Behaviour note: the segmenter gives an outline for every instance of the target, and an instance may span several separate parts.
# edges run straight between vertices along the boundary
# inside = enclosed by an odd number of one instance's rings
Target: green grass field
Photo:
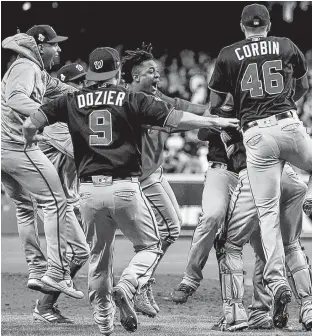
[[[183,272],[191,238],[180,238],[177,243],[171,248],[159,267],[156,276],[157,283],[153,286],[156,299],[160,307],[161,311],[155,319],[151,319],[140,315],[138,331],[134,335],[141,336],[183,336],[217,335],[222,332],[209,330],[221,315],[220,287],[217,278],[218,274],[214,254],[209,258],[204,274],[205,279],[196,293],[190,298],[188,303],[184,305],[174,305],[170,298],[170,293],[179,283]],[[86,276],[87,266],[83,268],[76,281],[79,288],[83,290],[86,296],[83,300],[75,300],[61,295],[58,304],[63,314],[73,319],[76,324],[67,326],[52,325],[40,322],[33,322],[31,313],[39,294],[26,288],[27,278],[27,268],[19,241],[17,237],[2,237],[2,279],[1,294],[2,326],[1,335],[28,336],[35,335],[60,336],[58,335],[79,336],[100,335],[99,331],[92,319],[92,311],[87,298],[87,280]],[[310,333],[302,332],[298,320],[298,308],[294,302],[290,306],[290,325],[295,330],[291,332],[287,331],[273,330],[269,332],[249,331],[243,331],[244,335],[306,335]],[[130,243],[122,238],[118,238],[116,242],[115,257],[115,270],[117,275],[124,268],[133,254]],[[245,268],[247,272],[246,281],[245,301],[246,307],[250,304],[252,287],[250,286],[254,260],[252,251],[248,245],[244,254]],[[128,334],[121,326],[117,325],[113,335],[119,336]],[[312,256],[312,247],[311,240],[307,240],[302,242],[306,247],[307,254]],[[238,333],[221,333],[234,335]]]

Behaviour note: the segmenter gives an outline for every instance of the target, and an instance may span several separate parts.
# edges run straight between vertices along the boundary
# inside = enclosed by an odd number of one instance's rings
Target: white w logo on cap
[[[96,70],[98,70],[102,68],[103,66],[103,60],[98,60],[100,61],[95,61],[94,64]]]

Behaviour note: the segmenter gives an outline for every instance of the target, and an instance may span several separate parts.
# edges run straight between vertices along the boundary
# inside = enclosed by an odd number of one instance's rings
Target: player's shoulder
[[[292,46],[294,44],[289,38],[285,37],[272,36],[268,36],[267,38],[269,41],[278,42],[283,45],[288,46]]]
[[[234,43],[224,47],[221,49],[220,54],[223,54],[228,52],[229,51],[236,49],[236,48],[241,46],[245,44],[246,40],[242,40],[238,41]]]
[[[235,50],[236,49],[242,47],[245,43],[246,40],[241,40],[234,43],[224,47],[221,49],[218,58],[221,59],[226,59],[230,58],[233,53]]]

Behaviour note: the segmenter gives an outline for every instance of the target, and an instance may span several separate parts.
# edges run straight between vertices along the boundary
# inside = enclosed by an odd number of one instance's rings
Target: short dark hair
[[[152,52],[152,46],[151,44],[147,45],[146,46],[143,41],[142,48],[138,48],[134,51],[130,50],[125,51],[126,55],[122,59],[122,78],[125,82],[125,83],[129,84],[133,81],[133,77],[132,74],[136,67],[140,66],[143,62],[154,59]]]

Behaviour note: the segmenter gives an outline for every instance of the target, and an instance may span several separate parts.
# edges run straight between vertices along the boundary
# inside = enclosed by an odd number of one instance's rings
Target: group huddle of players
[[[213,329],[225,331],[237,331],[245,329],[289,329],[287,307],[291,297],[290,287],[300,306],[300,322],[305,330],[312,330],[312,275],[308,260],[300,244],[303,210],[312,217],[312,188],[302,182],[285,159],[280,165],[280,189],[261,206],[257,198],[251,163],[259,162],[269,146],[261,142],[264,135],[256,132],[246,141],[245,137],[249,129],[265,128],[285,121],[296,120],[282,127],[293,137],[304,138],[294,134],[299,124],[295,115],[295,102],[304,94],[290,81],[304,77],[304,58],[299,50],[289,39],[268,37],[269,23],[265,6],[251,5],[244,9],[242,20],[246,40],[226,48],[220,53],[209,87],[213,93],[209,105],[197,105],[181,99],[167,97],[157,89],[160,78],[157,64],[153,58],[151,45],[144,45],[121,58],[115,49],[107,47],[97,48],[90,54],[88,71],[76,63],[63,66],[53,79],[48,73],[60,51],[58,44],[68,38],[56,34],[50,26],[40,25],[4,40],[1,46],[16,52],[19,56],[6,73],[2,81],[2,183],[15,204],[19,232],[29,269],[28,288],[42,292],[33,312],[34,319],[51,323],[74,323],[61,314],[56,305],[60,292],[80,300],[85,295],[73,285],[72,278],[89,259],[88,285],[89,299],[94,309],[93,318],[102,334],[109,335],[114,331],[114,317],[118,306],[122,326],[129,332],[137,331],[137,312],[154,317],[161,311],[153,296],[154,273],[162,257],[179,236],[182,223],[178,202],[162,170],[165,141],[171,133],[199,129],[198,138],[209,142],[208,169],[205,175],[201,215],[193,237],[182,281],[172,293],[174,303],[185,303],[201,284],[203,270],[211,249],[215,247],[219,266],[223,316]],[[117,282],[113,272],[113,255],[115,232],[118,227],[133,244],[135,255]],[[243,304],[244,282],[242,251],[248,241],[254,249],[256,257],[254,275],[254,293],[248,315]],[[36,225],[37,213],[43,218],[47,244],[47,261],[40,246]],[[293,74],[282,77],[279,72],[282,62],[270,59],[284,56],[294,69]],[[261,207],[281,219],[275,220],[271,238],[263,222],[267,218]],[[248,63],[251,57],[262,64],[263,73],[259,76],[256,63]],[[306,159],[312,170],[312,139]],[[264,93],[276,97],[272,104],[269,98],[262,100]],[[235,76],[240,78],[239,87],[234,81]],[[258,119],[269,120],[262,126]],[[224,73],[228,73],[232,80],[226,80]],[[238,66],[238,62],[247,62],[244,67]],[[237,98],[236,89],[243,93]]]

